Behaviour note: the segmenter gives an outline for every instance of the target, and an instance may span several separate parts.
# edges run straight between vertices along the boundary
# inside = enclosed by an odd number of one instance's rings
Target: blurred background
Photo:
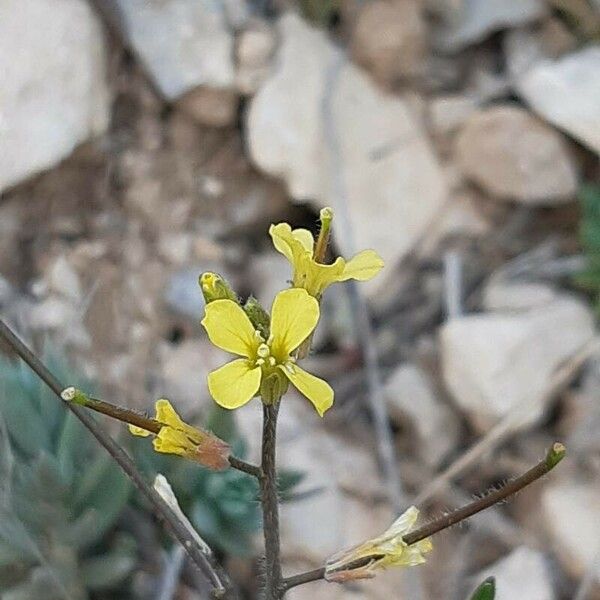
[[[204,306],[196,279],[205,270],[219,271],[244,298],[252,292],[267,305],[290,278],[289,264],[271,248],[268,225],[283,220],[315,230],[319,208],[335,208],[333,256],[374,247],[387,261],[383,273],[361,289],[336,286],[326,293],[309,369],[333,383],[337,403],[322,421],[302,398],[288,395],[281,412],[280,447],[283,552],[286,574],[320,566],[326,556],[387,529],[396,510],[417,502],[427,520],[525,471],[558,438],[570,453],[558,470],[509,502],[437,536],[427,565],[345,588],[320,582],[295,589],[289,599],[463,600],[486,575],[496,574],[499,600],[600,599],[600,352],[596,329],[600,276],[600,2],[589,0],[0,0],[0,311],[3,317],[51,363],[65,384],[77,383],[114,402],[145,410],[165,395],[187,419],[214,428],[250,460],[257,460],[262,409],[256,400],[233,414],[216,410],[206,389],[206,373],[224,362],[199,325]],[[0,592],[1,600],[195,600],[208,597],[201,581],[117,469],[26,368],[5,357],[0,362]],[[245,599],[256,599],[262,547],[255,484],[239,473],[214,474],[153,454],[147,443],[129,440],[121,427],[105,423],[131,450],[146,474],[165,473],[191,520],[232,574]]]

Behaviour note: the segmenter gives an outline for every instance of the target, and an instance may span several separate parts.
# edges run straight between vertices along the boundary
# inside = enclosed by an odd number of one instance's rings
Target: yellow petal
[[[319,306],[317,301],[303,289],[293,288],[278,293],[273,303],[271,314],[271,334],[272,338],[271,347],[272,354],[279,362],[283,362],[313,331],[319,319]]]
[[[333,283],[340,281],[346,265],[344,258],[338,257],[333,264],[326,265],[318,263],[311,259],[309,260],[299,261],[300,267],[295,271],[294,280],[294,285],[306,289],[311,296],[320,297],[326,288]]]
[[[314,249],[314,239],[312,233],[306,229],[302,228],[292,230],[292,235],[294,239],[298,241],[307,252],[312,256]]]
[[[380,538],[376,538],[377,540],[381,539],[392,538],[398,536],[404,536],[415,526],[420,511],[414,506],[410,506],[407,510],[398,517]]]
[[[255,395],[259,388],[262,374],[260,367],[253,367],[246,359],[239,359],[231,362],[216,370],[208,374],[208,385],[210,393],[216,403],[225,408],[234,409],[239,407],[245,404]]]
[[[207,332],[209,338],[213,344],[222,349],[235,354],[246,357],[252,357],[258,344],[253,325],[241,307],[236,303],[230,300],[216,300],[206,305],[204,318],[201,322]]]
[[[333,402],[334,393],[331,387],[323,380],[305,371],[296,365],[289,363],[279,367],[285,374],[293,385],[304,395],[310,400],[321,417],[332,406]]]
[[[182,432],[195,443],[199,444],[203,437],[203,433],[196,428],[184,422],[179,416],[169,401],[165,399],[160,399],[155,403],[156,415],[156,420],[169,427]]]
[[[361,281],[365,281],[371,279],[383,268],[384,264],[383,259],[373,250],[364,250],[356,255],[345,264],[345,267],[338,281],[345,281],[349,279],[353,279]]]
[[[285,256],[291,264],[295,266],[301,256],[308,253],[309,257],[312,255],[314,240],[311,233],[304,229],[300,229],[292,230],[289,224],[285,223],[270,226],[269,230],[275,249]]]
[[[193,451],[195,446],[192,444],[184,432],[167,426],[162,428],[153,441],[154,448],[157,452],[171,454],[175,454],[181,456],[185,456],[188,452]]]
[[[129,432],[134,435],[142,437],[148,437],[152,433],[140,427],[136,426],[129,424],[131,425],[128,425]]]

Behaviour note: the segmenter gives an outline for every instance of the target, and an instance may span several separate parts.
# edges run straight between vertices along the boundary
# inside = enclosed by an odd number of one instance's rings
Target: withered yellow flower
[[[411,531],[416,523],[419,512],[416,507],[412,506],[391,525],[387,531],[380,536],[365,542],[353,548],[341,552],[331,557],[326,563],[325,580],[336,582],[343,582],[356,579],[371,578],[375,576],[377,571],[396,566],[413,566],[424,563],[426,559],[423,555],[433,549],[429,538],[408,546],[402,537]]]
[[[156,412],[155,421],[161,426],[160,430],[156,433],[134,425],[129,425],[129,431],[134,435],[144,437],[155,435],[153,442],[154,449],[158,452],[162,453],[179,455],[199,463],[207,467],[217,470],[226,469],[229,465],[228,460],[230,449],[228,444],[208,431],[203,431],[185,423],[176,412],[168,400],[160,398],[155,405]]]
[[[206,305],[205,316],[202,323],[212,343],[222,349],[241,357],[210,373],[208,377],[208,386],[213,399],[220,405],[229,409],[235,409],[245,404],[260,391],[264,401],[270,392],[276,401],[285,390],[288,381],[310,400],[321,417],[333,402],[333,391],[327,383],[298,367],[292,354],[313,331],[319,319],[319,303],[303,289],[289,289],[278,293],[272,305],[269,338],[265,339],[253,326],[247,315],[237,303],[230,300],[216,300]]]
[[[363,281],[373,278],[381,269],[384,265],[383,260],[374,250],[365,250],[357,254],[348,261],[339,256],[332,264],[323,264],[315,260],[315,242],[312,234],[306,229],[292,229],[288,223],[279,223],[270,227],[269,232],[276,250],[285,256],[291,264],[293,270],[292,287],[306,289],[310,295],[319,299],[327,287],[333,283],[352,279]]]

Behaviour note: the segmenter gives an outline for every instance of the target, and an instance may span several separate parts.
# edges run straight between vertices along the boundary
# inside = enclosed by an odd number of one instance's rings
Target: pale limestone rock
[[[444,11],[445,22],[435,33],[434,40],[437,46],[449,52],[454,52],[462,49],[470,44],[481,41],[495,31],[509,28],[534,22],[547,14],[548,9],[543,0],[520,0],[516,2],[512,0],[462,0],[458,2],[447,0],[445,3],[447,7]]]
[[[379,83],[392,84],[400,80],[418,75],[423,69],[426,50],[426,33],[421,4],[418,0],[376,0],[364,4],[359,14],[354,29],[351,42],[351,52],[354,60],[370,72]]]
[[[432,132],[437,135],[447,135],[455,131],[463,125],[473,114],[477,109],[477,102],[475,98],[465,95],[456,94],[452,95],[446,95],[437,97],[431,100],[429,106],[429,122]]]
[[[600,564],[597,560],[600,536],[600,488],[595,481],[587,483],[566,480],[546,487],[542,497],[542,507],[547,527],[553,542],[552,546],[564,567],[575,577],[581,577],[588,567],[595,561],[593,568],[596,575],[596,581],[600,583]]]
[[[409,424],[410,428],[416,435],[414,446],[415,452],[424,458],[427,463],[433,466],[437,465],[455,445],[458,440],[458,423],[456,417],[448,407],[441,402],[426,375],[420,368],[413,364],[407,363],[400,366],[395,370],[387,381],[385,387],[385,394],[391,419],[398,424]]]
[[[214,127],[227,127],[234,124],[237,116],[238,100],[237,93],[232,89],[214,88],[206,86],[201,86],[184,95],[178,102],[178,107],[189,115],[199,124]]]
[[[249,27],[238,36],[236,48],[237,65],[236,70],[236,84],[239,92],[246,95],[254,94],[268,75],[271,65],[271,60],[276,48],[276,36],[272,28],[261,22]]]
[[[212,401],[207,387],[206,380],[208,373],[231,360],[231,356],[213,345],[204,337],[200,339],[187,339],[176,345],[165,343],[160,344],[158,350],[162,369],[156,380],[157,394],[169,398],[184,417],[195,416],[199,410],[211,405]]]
[[[512,106],[497,106],[478,112],[470,118],[458,136],[456,148],[458,162],[466,176],[498,199],[514,200],[529,204],[551,205],[571,200],[577,189],[577,174],[575,164],[561,135],[523,109]]]
[[[233,54],[234,37],[228,21],[228,12],[226,4],[220,0],[127,0],[108,0],[108,4],[119,16],[119,21],[123,23],[124,35],[141,60],[150,76],[165,97],[171,101],[200,85],[218,88],[231,88],[234,84],[234,73]]]
[[[536,112],[549,122],[565,131],[595,152],[600,154],[600,46],[592,45],[582,50],[567,55],[555,61],[545,60],[538,63],[527,71],[518,79],[516,87],[519,94]]]
[[[395,263],[409,252],[445,200],[446,188],[442,172],[420,126],[405,101],[382,93],[334,47],[322,32],[310,27],[297,16],[287,14],[279,23],[281,42],[274,72],[253,98],[248,115],[248,144],[251,157],[262,170],[284,180],[292,197],[298,200],[310,200],[319,206],[333,205],[334,210],[342,211],[335,203],[339,197],[345,197],[356,248],[377,248],[389,267],[375,282],[375,288],[380,287]],[[350,236],[341,223],[336,230],[336,238],[348,255]],[[326,94],[331,94],[326,107],[323,100]]]
[[[0,118],[0,191],[58,163],[72,152],[75,147],[92,137],[100,135],[107,130],[110,98],[105,78],[106,63],[104,41],[100,24],[87,3],[82,0],[3,0],[0,5]]]
[[[502,277],[497,279],[493,278],[489,282],[485,287],[483,293],[483,305],[486,310],[493,311],[517,311],[525,309],[531,309],[541,306],[546,305],[558,297],[558,293],[551,287],[545,284],[534,282],[505,281]]]
[[[499,560],[472,578],[474,586],[480,583],[490,576],[494,576],[496,580],[496,593],[495,600],[514,600],[518,598],[525,598],[529,600],[554,600],[555,596],[551,582],[551,575],[547,559],[542,552],[522,546],[512,551],[509,555]]]
[[[562,296],[546,305],[513,313],[487,313],[462,317],[450,320],[441,329],[440,341],[444,379],[457,404],[479,430],[487,430],[500,419],[509,414],[516,419],[516,426],[524,427],[536,422],[545,412],[543,396],[555,369],[594,336],[594,318],[586,304],[568,296]]]

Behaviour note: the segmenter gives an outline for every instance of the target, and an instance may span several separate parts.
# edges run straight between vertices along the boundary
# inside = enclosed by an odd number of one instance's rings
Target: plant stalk
[[[545,458],[522,475],[512,480],[502,487],[486,495],[431,522],[426,524],[403,536],[403,541],[408,545],[414,544],[456,524],[510,497],[536,481],[548,473],[565,457],[565,447],[559,443],[555,443],[549,450]],[[282,585],[285,591],[297,586],[324,579],[326,570],[324,566],[316,569],[292,576],[283,580]],[[366,565],[370,561],[380,556],[373,556],[358,560],[352,567],[359,568]]]
[[[265,577],[264,600],[280,600],[284,594],[280,554],[279,511],[279,502],[277,484],[276,459],[276,430],[279,407],[279,401],[271,404],[263,404],[263,422],[262,455],[261,501],[263,516],[263,526],[265,546]]]

